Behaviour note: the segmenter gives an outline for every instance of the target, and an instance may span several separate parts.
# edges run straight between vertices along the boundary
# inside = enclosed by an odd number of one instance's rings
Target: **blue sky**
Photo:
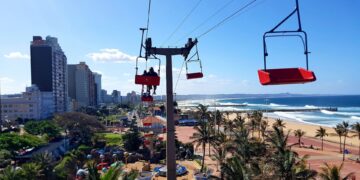
[[[360,94],[360,82],[357,73],[360,67],[359,55],[360,41],[359,35],[360,29],[360,0],[300,0],[303,29],[309,34],[310,68],[317,76],[317,82],[301,85],[271,86],[261,86],[258,81],[257,70],[263,68],[262,45],[262,36],[264,32],[269,30],[292,11],[295,5],[293,1],[277,0],[258,0],[255,5],[199,39],[199,53],[202,60],[205,78],[197,80],[186,80],[183,70],[176,90],[178,94],[246,93],[279,93],[288,92],[292,93],[323,94]],[[17,93],[23,91],[31,82],[29,51],[30,42],[33,35],[40,35],[44,37],[48,35],[58,37],[59,42],[68,58],[68,63],[73,64],[84,60],[93,71],[100,72],[103,76],[103,88],[109,91],[116,89],[121,90],[123,94],[132,90],[139,92],[141,87],[134,85],[135,64],[134,59],[138,55],[141,35],[138,29],[146,25],[147,11],[147,0],[126,1],[110,0],[103,1],[89,0],[64,0],[60,1],[50,0],[8,0],[0,2],[0,21],[2,25],[0,29],[0,75],[2,93]],[[155,46],[182,46],[186,41],[186,35],[207,19],[222,6],[229,2],[229,6],[208,21],[188,37],[196,37],[251,0],[202,0],[197,8],[172,37],[168,42],[164,42],[199,0],[152,0],[149,34]],[[269,67],[295,67],[304,66],[305,60],[300,41],[290,38],[281,38],[269,41]],[[175,84],[184,58],[179,56],[174,58],[173,67]],[[158,94],[165,94],[164,72]],[[288,29],[297,27],[292,18],[284,27]],[[162,71],[165,64],[164,57],[162,57]],[[193,69],[199,68],[194,64]]]

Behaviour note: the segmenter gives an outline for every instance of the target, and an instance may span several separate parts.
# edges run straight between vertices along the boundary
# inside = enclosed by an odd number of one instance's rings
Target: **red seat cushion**
[[[148,76],[140,75],[136,75],[135,78],[135,84],[147,85],[154,86],[159,86],[160,84],[160,77],[158,76]]]
[[[187,79],[191,79],[202,78],[203,77],[203,73],[199,72],[195,73],[188,73],[187,75]]]
[[[141,100],[144,102],[152,102],[153,101],[153,97],[151,96],[142,96]]]
[[[263,85],[272,85],[291,84],[301,84],[315,81],[316,79],[314,72],[301,68],[285,68],[283,69],[274,69],[258,70],[258,74],[260,82]]]

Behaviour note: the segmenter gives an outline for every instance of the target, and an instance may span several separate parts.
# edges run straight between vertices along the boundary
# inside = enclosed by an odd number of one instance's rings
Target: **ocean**
[[[274,110],[276,112],[268,113],[264,113],[264,116],[275,118],[279,118],[293,121],[297,121],[305,123],[325,126],[332,127],[343,121],[348,121],[349,123],[360,122],[360,95],[346,95],[342,96],[314,96],[298,97],[254,98],[225,99],[192,101],[185,101],[182,103],[194,105],[201,103],[208,105],[214,104],[227,105],[226,107],[217,107],[216,109],[223,111],[244,110],[269,109]],[[280,112],[275,109],[284,109],[327,108],[330,107],[338,108],[338,111],[330,111],[324,110],[312,112]],[[233,105],[238,105],[240,104],[244,104],[248,106],[230,106]],[[210,110],[214,110],[214,108],[210,108]]]

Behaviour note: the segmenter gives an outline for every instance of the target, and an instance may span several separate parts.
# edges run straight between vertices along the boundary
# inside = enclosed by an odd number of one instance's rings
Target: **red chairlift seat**
[[[159,76],[155,76],[141,75],[135,75],[135,84],[147,85],[152,86],[159,86],[160,84],[160,78]]]
[[[313,71],[310,71],[303,68],[285,68],[283,69],[269,69],[263,70],[265,69],[258,70],[258,74],[260,82],[263,85],[272,85],[291,84],[302,84],[311,82],[316,81],[316,77]]]
[[[145,58],[139,57],[137,58],[136,59],[136,71],[135,80],[135,84],[143,85],[154,86],[159,86],[160,84],[160,71],[161,63],[160,59],[156,58],[157,57],[151,58],[149,58],[145,59],[146,63],[147,65],[147,61],[150,60],[158,60],[159,64],[158,65],[158,72],[154,74],[143,75],[139,75],[138,72],[138,63],[139,59],[143,59]],[[146,67],[145,72],[147,69]]]
[[[188,73],[186,74],[187,78],[188,79],[192,79],[203,78],[203,73],[202,72],[198,72],[196,73]]]
[[[153,97],[151,96],[142,96],[141,100],[144,102],[153,102]]]
[[[301,25],[299,9],[298,0],[296,0],[296,8],[285,18],[272,29],[264,34],[263,37],[264,62],[264,69],[258,70],[258,74],[261,85],[270,85],[293,84],[301,84],[316,81],[316,77],[313,71],[310,71],[308,65],[308,53],[309,55],[308,47],[307,32],[303,31]],[[271,37],[296,37],[300,38],[303,44],[304,48],[304,52],[306,59],[306,69],[302,68],[292,68],[270,69],[266,69],[266,62],[268,54],[266,42],[266,38],[270,38]],[[297,15],[298,26],[298,30],[276,30],[293,15]]]
[[[196,50],[195,54],[191,56],[187,61],[185,58],[186,70],[186,76],[188,80],[190,79],[194,79],[203,78],[202,67],[201,60],[200,60],[197,46],[196,44]],[[188,63],[193,63],[191,62],[195,62],[199,63],[200,70],[199,72],[195,72],[189,73]],[[196,57],[194,60],[193,58],[196,56]]]

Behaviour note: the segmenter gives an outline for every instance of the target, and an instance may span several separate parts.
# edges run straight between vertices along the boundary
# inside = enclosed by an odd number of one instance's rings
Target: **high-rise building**
[[[78,64],[74,64],[68,65],[68,91],[69,97],[73,103],[73,107],[75,110],[81,107],[91,106],[95,106],[96,104],[96,96],[95,81],[93,73],[86,64],[85,62],[81,62]]]
[[[101,81],[101,76],[102,78],[101,74],[94,72],[93,74],[95,83],[95,87],[96,95],[95,93],[96,99],[96,103],[98,106],[98,104],[102,103],[101,88],[102,88]]]
[[[68,104],[67,99],[68,95],[67,84],[67,59],[58,42],[57,38],[49,36],[44,39],[40,36],[33,36],[33,40],[30,45],[31,61],[31,78],[32,84],[36,84],[40,91],[45,92],[52,92],[55,108],[55,112],[61,113],[62,112],[66,112]]]

